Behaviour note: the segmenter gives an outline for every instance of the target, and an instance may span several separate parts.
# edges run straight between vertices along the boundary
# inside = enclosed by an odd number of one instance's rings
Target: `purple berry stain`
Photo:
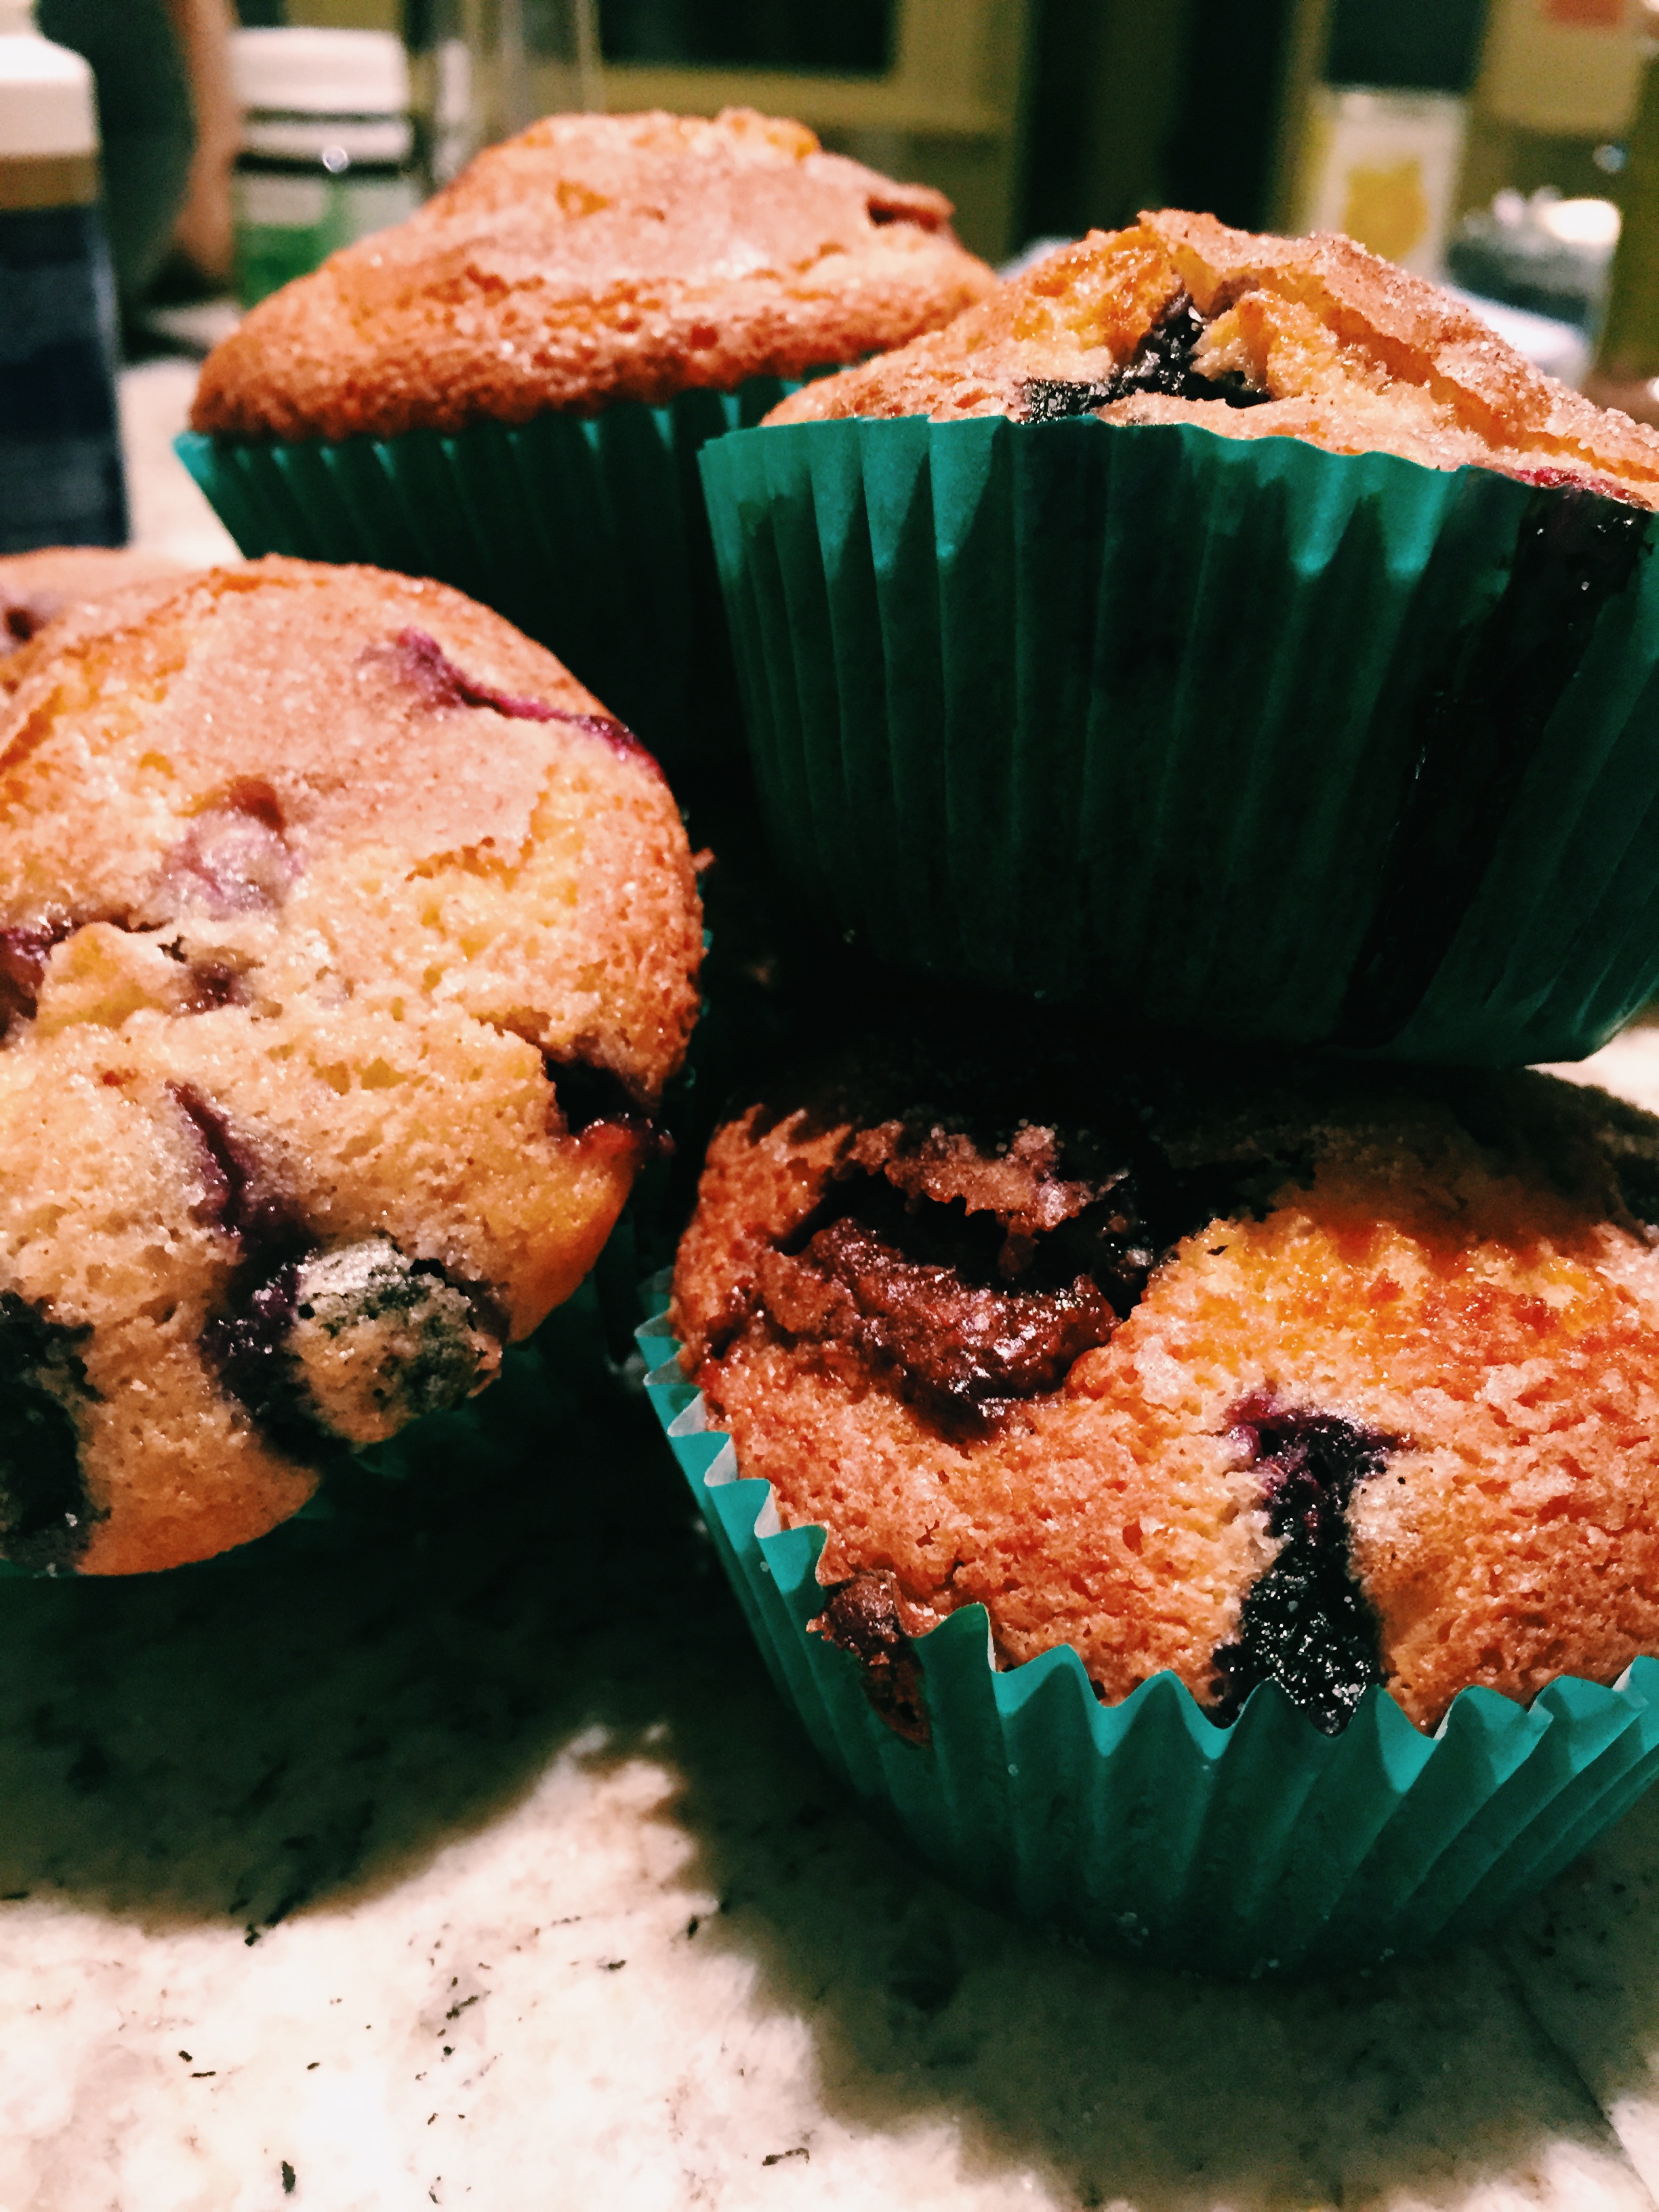
[[[399,677],[420,695],[423,703],[432,711],[457,708],[486,708],[508,719],[562,723],[600,738],[622,757],[635,760],[656,771],[655,759],[625,726],[612,718],[559,708],[542,701],[513,695],[469,676],[448,658],[436,641],[422,630],[410,627],[400,632],[389,648],[375,650],[392,663]]]
[[[192,821],[190,830],[168,857],[162,877],[168,905],[179,902],[201,908],[217,920],[281,907],[299,872],[298,863],[285,839],[283,811],[272,787],[259,779],[246,779],[233,786]]]
[[[1381,1473],[1401,1440],[1364,1429],[1336,1415],[1287,1408],[1264,1396],[1247,1401],[1237,1411],[1234,1427],[1247,1438],[1262,1488],[1271,1534],[1282,1540],[1279,1556],[1243,1598],[1237,1640],[1216,1651],[1222,1717],[1231,1718],[1259,1682],[1273,1680],[1324,1734],[1338,1734],[1355,1712],[1366,1688],[1383,1680],[1378,1622],[1351,1571],[1346,1510],[1356,1485]]]

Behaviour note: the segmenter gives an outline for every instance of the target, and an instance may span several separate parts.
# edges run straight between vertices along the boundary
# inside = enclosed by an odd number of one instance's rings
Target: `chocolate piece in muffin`
[[[1540,484],[1575,484],[1650,507],[1659,505],[1659,435],[1540,374],[1459,301],[1338,234],[1287,239],[1237,231],[1205,215],[1164,210],[1116,234],[1097,233],[1050,256],[942,331],[789,397],[767,418],[769,422],[924,414],[938,421],[994,414],[1034,423],[1087,414],[1118,424],[1189,422],[1232,438],[1291,435],[1341,452],[1386,451],[1438,469],[1475,464]]]
[[[27,1565],[103,1573],[166,1567],[259,1534],[306,1500],[328,1459],[469,1395],[592,1265],[651,1141],[650,1119],[694,1021],[702,927],[690,855],[676,806],[649,757],[548,653],[453,590],[374,571],[271,560],[122,595],[21,650],[21,678],[0,721],[0,1370],[13,1411],[0,1425],[0,1551]]]
[[[517,424],[547,409],[592,411],[619,399],[662,404],[685,389],[732,389],[755,375],[793,376],[894,346],[942,323],[994,288],[993,273],[953,239],[948,201],[926,186],[899,184],[822,148],[803,125],[730,109],[711,120],[659,114],[552,116],[483,155],[406,222],[341,252],[258,306],[206,362],[191,420],[197,430],[244,438],[387,437],[419,427],[452,431],[483,418]]]
[[[1271,1679],[1323,1729],[1339,1729],[1375,1682],[1425,1728],[1474,1683],[1524,1699],[1563,1672],[1611,1682],[1638,1653],[1659,1653],[1659,1258],[1653,1226],[1659,1122],[1598,1094],[1535,1076],[1377,1075],[1288,1060],[1205,1066],[1148,1053],[1047,1064],[1012,1041],[1001,1066],[911,1050],[848,1066],[754,1109],[717,1134],[676,1268],[673,1320],[713,1422],[732,1433],[740,1471],[771,1483],[783,1523],[825,1526],[821,1579],[854,1594],[825,1612],[824,1633],[887,1618],[914,1637],[963,1603],[984,1603],[1001,1664],[1070,1643],[1108,1701],[1168,1668],[1218,1718]],[[880,1650],[889,1703],[904,1653],[890,1636]]]

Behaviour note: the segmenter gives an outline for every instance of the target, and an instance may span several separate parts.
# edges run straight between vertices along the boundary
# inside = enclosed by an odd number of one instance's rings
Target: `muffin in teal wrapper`
[[[1049,998],[1106,1000],[1135,1019],[1431,1060],[1516,1064],[1588,1054],[1659,986],[1659,580],[1649,514],[1585,491],[1527,484],[1486,469],[1431,470],[1389,453],[1335,454],[1293,439],[1231,440],[1192,424],[1018,423],[842,419],[750,429],[708,447],[702,462],[765,824],[803,909],[882,959],[928,975]]]
[[[696,1206],[640,1341],[653,1401],[771,1667],[831,1767],[939,1866],[1012,1910],[1173,1962],[1232,1974],[1342,1969],[1473,1934],[1571,1858],[1659,1772],[1659,1452],[1648,1409],[1659,1386],[1659,1121],[1594,1091],[1528,1073],[1401,1069],[1212,1042],[1180,1046],[912,991],[892,1026],[773,1077],[712,1139]]]
[[[550,117],[489,150],[409,221],[342,252],[260,304],[206,362],[183,456],[246,552],[276,551],[404,569],[458,585],[554,649],[700,798],[742,780],[735,696],[694,457],[708,437],[758,418],[803,379],[932,330],[992,289],[993,274],[954,240],[945,199],[824,151],[802,125],[734,109],[712,119],[654,114]]]
[[[289,442],[180,435],[177,450],[246,556],[277,552],[319,560],[361,562],[447,581],[501,613],[563,659],[674,773],[712,757],[729,767],[741,754],[734,682],[695,461],[708,438],[757,421],[794,386],[776,378],[755,378],[733,392],[687,391],[662,406],[622,402],[591,416],[548,412],[520,425],[481,422],[453,434],[416,428],[396,437]]]
[[[1498,1923],[1514,1904],[1572,1861],[1659,1776],[1659,1662],[1640,1657],[1612,1688],[1563,1677],[1525,1706],[1480,1688],[1463,1692],[1432,1736],[1416,1729],[1386,1692],[1371,1688],[1342,1734],[1324,1735],[1269,1682],[1255,1690],[1230,1728],[1215,1727],[1173,1675],[1154,1677],[1117,1707],[1100,1705],[1074,1652],[1061,1649],[1005,1671],[993,1668],[984,1609],[965,1607],[913,1644],[927,1740],[906,1741],[871,1705],[856,1659],[815,1631],[830,1595],[815,1577],[823,1530],[779,1528],[769,1485],[744,1478],[729,1437],[710,1425],[701,1395],[686,1381],[664,1311],[638,1331],[648,1393],[774,1678],[827,1765],[861,1802],[951,1879],[987,1901],[1112,1949],[1231,1977],[1334,1972],[1457,1942]]]
[[[792,395],[761,428],[714,441],[701,459],[763,809],[781,870],[820,928],[913,974],[1051,1000],[1104,1002],[1129,1019],[1425,1060],[1501,1065],[1588,1054],[1659,983],[1659,586],[1652,558],[1659,437],[1540,374],[1460,301],[1340,238],[1273,239],[1169,210],[1056,252],[938,332]]]

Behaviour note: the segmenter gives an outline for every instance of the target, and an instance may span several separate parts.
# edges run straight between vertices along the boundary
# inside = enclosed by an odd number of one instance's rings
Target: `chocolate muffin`
[[[859,416],[927,416],[935,420],[994,415],[1036,422],[1091,414],[1115,424],[1191,422],[1231,439],[1295,436],[1340,453],[1388,452],[1437,469],[1476,465],[1542,485],[1577,485],[1650,507],[1659,504],[1659,435],[1542,374],[1457,300],[1338,234],[1287,239],[1234,230],[1209,216],[1164,210],[1118,233],[1096,233],[1043,260],[941,331],[789,397],[767,419],[772,423]]]
[[[301,1504],[329,1459],[469,1395],[590,1268],[652,1140],[650,1117],[693,1024],[702,926],[679,815],[652,761],[550,655],[453,591],[374,572],[269,560],[112,599],[26,646],[0,725],[0,1139],[9,1167],[0,1200],[0,1553],[30,1568],[106,1574],[170,1566],[258,1535]]]
[[[942,323],[993,289],[994,274],[954,240],[947,200],[926,186],[899,184],[822,148],[802,125],[730,108],[711,120],[662,114],[551,116],[484,154],[407,222],[342,252],[258,306],[205,363],[191,418],[196,430],[240,438],[386,438],[420,428],[451,432],[481,420],[518,424],[548,409],[592,412],[618,400],[661,405],[687,389],[729,390],[756,376],[793,377],[896,345]]]
[[[1280,1056],[1200,1060],[1134,1049],[1057,1057],[1010,1031],[1000,1055],[896,1048],[782,1088],[716,1135],[676,1268],[672,1323],[714,1425],[732,1433],[739,1474],[770,1482],[783,1525],[823,1525],[822,1633],[856,1651],[893,1724],[916,1729],[908,1641],[964,1604],[985,1605],[999,1665],[1070,1644],[1107,1702],[1168,1669],[1219,1720],[1268,1679],[1328,1732],[1378,1683],[1425,1729],[1472,1684],[1524,1700],[1564,1673],[1611,1683],[1637,1655],[1659,1653],[1659,1121],[1598,1093],[1535,1075],[1369,1073]]]

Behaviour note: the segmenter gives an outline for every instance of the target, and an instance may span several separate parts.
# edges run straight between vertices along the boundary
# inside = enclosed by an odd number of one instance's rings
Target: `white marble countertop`
[[[416,2212],[426,2205],[622,2211],[1133,2206],[1139,2212],[1651,2208],[1659,2191],[1659,1792],[1492,1944],[1328,1989],[1225,1988],[1094,1960],[996,1919],[933,1881],[840,1802],[772,1693],[644,1410],[607,1401],[599,1379],[544,1410],[550,1443],[537,1462],[483,1483],[452,1477],[393,1510],[374,1542],[278,1540],[228,1565],[127,1584],[0,1585],[9,1662],[0,1677],[0,2196],[5,2212]],[[158,465],[137,503],[149,535],[210,551],[210,532]],[[1632,1031],[1585,1071],[1659,1106],[1659,1030]],[[127,398],[158,419],[189,385],[164,363]]]

